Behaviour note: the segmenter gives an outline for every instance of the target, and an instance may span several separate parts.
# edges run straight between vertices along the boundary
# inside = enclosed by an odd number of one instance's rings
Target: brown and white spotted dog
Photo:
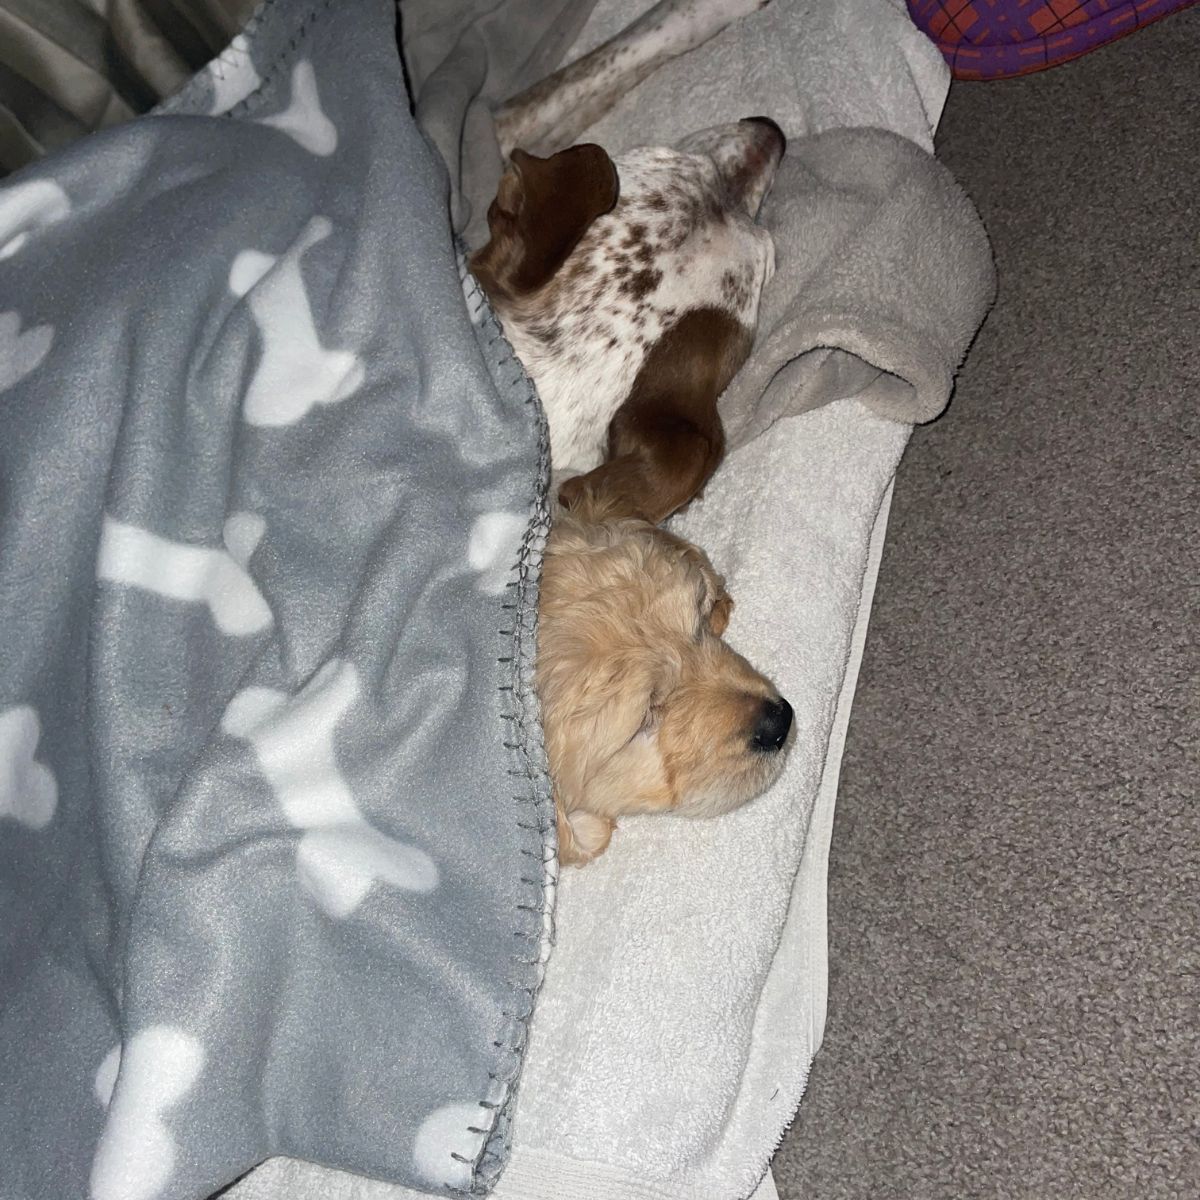
[[[570,475],[558,493],[567,508],[598,500],[605,511],[659,522],[697,496],[725,451],[717,400],[751,350],[761,292],[775,269],[771,236],[754,222],[785,148],[784,135],[769,118],[754,117],[694,133],[673,147],[643,147],[614,158],[592,143],[561,149],[659,64],[702,43],[735,18],[762,6],[763,0],[663,0],[617,37],[503,106],[497,113],[497,132],[510,162],[488,214],[490,239],[470,263],[541,396],[547,414],[555,476]]]

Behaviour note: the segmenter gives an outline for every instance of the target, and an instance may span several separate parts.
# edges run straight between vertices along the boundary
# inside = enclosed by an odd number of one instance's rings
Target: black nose
[[[762,751],[772,753],[780,750],[786,739],[792,723],[793,709],[785,699],[765,700],[760,712],[751,741],[753,748]]]
[[[765,116],[753,116],[741,119],[746,123],[753,123],[765,126],[772,131],[779,143],[780,151],[781,155],[786,148],[786,137],[778,124],[770,118]]]

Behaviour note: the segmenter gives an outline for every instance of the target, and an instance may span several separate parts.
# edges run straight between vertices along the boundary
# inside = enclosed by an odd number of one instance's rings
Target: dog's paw
[[[593,813],[576,810],[568,816],[559,809],[556,815],[559,860],[561,865],[584,866],[598,857],[607,849],[617,825],[613,820]]]

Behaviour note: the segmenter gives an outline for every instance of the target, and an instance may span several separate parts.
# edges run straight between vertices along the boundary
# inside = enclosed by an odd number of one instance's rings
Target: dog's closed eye
[[[653,691],[647,699],[641,723],[633,737],[648,737],[650,733],[656,732],[662,723],[662,711],[666,707],[667,699],[670,693],[665,690]]]
[[[633,737],[647,736],[655,732],[661,723],[665,698],[659,697],[650,700],[647,704],[642,721]]]

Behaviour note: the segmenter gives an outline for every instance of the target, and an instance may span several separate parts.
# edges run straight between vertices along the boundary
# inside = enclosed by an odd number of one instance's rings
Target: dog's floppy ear
[[[703,594],[699,599],[700,611],[707,630],[719,638],[727,628],[735,604],[727,590],[724,577],[717,572],[706,554],[701,548],[671,531],[664,529],[658,533],[659,538],[673,545],[677,554],[698,575],[703,586]]]
[[[701,603],[701,612],[708,631],[715,636],[721,637],[727,628],[734,606],[734,601],[727,591],[724,578],[715,569],[705,553],[697,546],[672,534],[684,557],[699,573],[703,581],[704,593]]]
[[[598,145],[582,143],[543,159],[516,148],[488,212],[490,239],[471,259],[471,268],[491,297],[497,294],[516,296],[531,293],[544,285],[562,265],[595,219],[613,209],[618,197],[618,175],[609,155]]]
[[[718,408],[719,397],[750,352],[754,334],[728,313],[711,307],[699,307],[686,313],[648,350],[628,397],[610,421],[606,461],[586,474],[567,480],[559,490],[559,501],[571,511],[589,506],[603,508],[609,515],[640,517],[657,525],[697,496],[720,462],[726,445]]]

